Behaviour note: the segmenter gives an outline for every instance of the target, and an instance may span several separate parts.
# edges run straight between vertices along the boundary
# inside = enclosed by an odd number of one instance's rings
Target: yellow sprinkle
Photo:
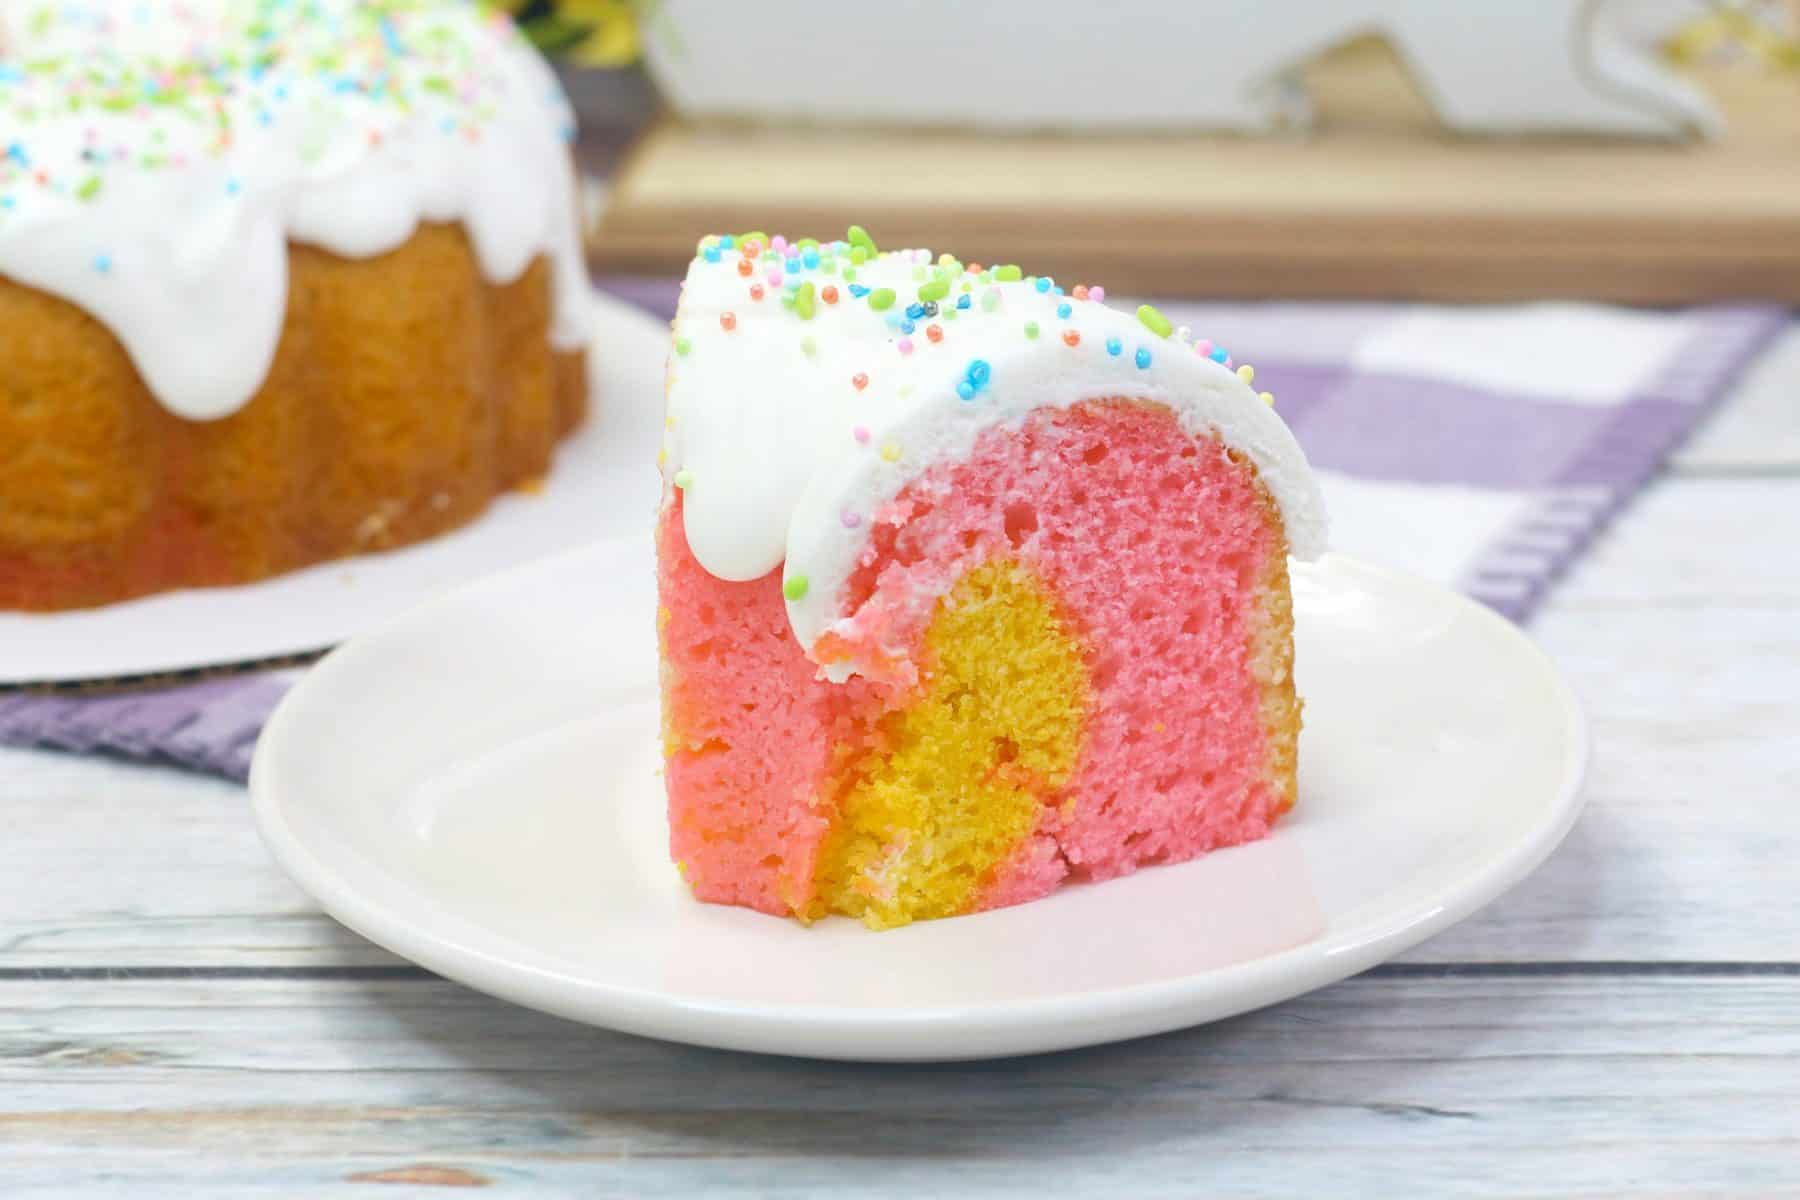
[[[1273,407],[1276,400],[1270,392],[1264,391],[1259,394],[1259,399],[1266,405]]]
[[[1244,364],[1237,368],[1236,373],[1241,380],[1247,384],[1252,383],[1254,376],[1254,370],[1252,366],[1248,364]]]
[[[659,449],[656,461],[658,468],[662,467],[666,465],[668,456],[667,455],[666,449]]]
[[[890,441],[883,444],[880,449],[880,455],[883,460],[890,463],[897,462],[901,452],[898,444]]]

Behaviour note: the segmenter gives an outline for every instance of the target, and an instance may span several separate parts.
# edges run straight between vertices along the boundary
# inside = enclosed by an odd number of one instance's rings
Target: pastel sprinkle
[[[866,388],[870,379],[867,374],[860,372],[852,376],[851,382],[856,390],[860,392]]]
[[[891,288],[878,288],[870,293],[868,299],[870,307],[876,311],[885,311],[895,303],[897,293]]]
[[[1035,321],[1027,321],[1024,326],[1024,334],[1029,339],[1034,339],[1038,337],[1039,333],[1039,324]]]
[[[909,355],[913,352],[914,346],[912,340],[908,337],[901,337],[896,344],[897,348],[902,355]]]
[[[942,327],[937,324],[932,324],[927,327],[926,331],[927,339],[933,343],[940,343],[943,339],[944,333]]]
[[[1214,361],[1222,364],[1226,362],[1229,356],[1226,350],[1222,347],[1215,347],[1208,357]]]
[[[766,276],[768,283],[772,286],[779,286],[783,283],[784,276],[782,271],[778,269],[771,269]]]
[[[1140,323],[1160,337],[1167,338],[1172,331],[1172,323],[1152,305],[1144,304],[1137,309],[1137,317]]]
[[[810,358],[816,356],[818,347],[815,338],[808,336],[802,339],[801,348],[804,355]]]
[[[865,286],[852,283],[846,284],[850,293],[853,298],[859,299],[868,295],[871,289]]]
[[[1038,277],[1035,281],[1035,289],[1040,293],[1048,293],[1051,289],[1053,282],[1049,277]]]
[[[838,302],[839,296],[838,289],[833,285],[826,285],[819,293],[821,299],[828,305],[834,305]]]
[[[804,251],[801,256],[801,261],[805,268],[810,269],[817,269],[820,263],[820,255],[816,249],[809,249]]]
[[[1072,308],[1070,304],[1066,303],[1058,304],[1056,311],[1058,317],[1062,319],[1066,319],[1072,314]]]
[[[861,519],[860,515],[850,510],[846,509],[841,512],[840,517],[841,524],[846,528],[853,529],[859,527],[861,523]]]
[[[689,354],[692,347],[691,340],[685,336],[677,336],[674,341],[674,347],[678,355],[685,356]]]
[[[865,426],[858,426],[853,429],[853,438],[859,443],[866,444],[870,439],[870,431]]]
[[[936,301],[945,298],[949,292],[949,283],[943,280],[935,280],[921,285],[918,290],[918,296],[921,301]]]
[[[1212,341],[1208,339],[1202,339],[1195,344],[1196,352],[1203,357],[1211,355],[1214,345]]]
[[[882,459],[890,463],[897,462],[901,453],[899,445],[893,442],[887,442],[882,445],[879,452]]]
[[[984,387],[990,382],[992,373],[991,365],[987,361],[980,359],[973,359],[965,370],[965,378],[979,390]]]
[[[856,251],[860,250],[866,257],[873,257],[879,252],[873,240],[864,228],[859,225],[850,225],[847,234],[847,240],[853,249],[853,258]]]
[[[1072,348],[1079,345],[1081,338],[1079,331],[1074,329],[1068,329],[1063,332],[1062,337],[1065,344]]]
[[[103,253],[95,256],[92,261],[93,270],[104,275],[111,272],[112,264],[111,256]]]
[[[736,328],[737,320],[734,313],[729,311],[721,314],[719,320],[722,329],[727,332],[731,332]]]
[[[994,280],[998,282],[1016,282],[1022,278],[1022,272],[1020,267],[1016,265],[1005,265],[994,268]]]
[[[678,489],[685,490],[689,488],[693,481],[693,476],[691,471],[684,468],[676,473],[674,479],[674,484]]]
[[[998,308],[1001,298],[1000,291],[991,288],[982,293],[981,306],[984,312],[992,312]]]
[[[1072,288],[1071,293],[1076,300],[1087,300],[1089,297],[1089,291],[1086,285],[1077,284]]]
[[[1096,285],[1092,285],[1089,289],[1088,298],[1095,303],[1103,302],[1105,297],[1105,290],[1102,286]]]
[[[1254,378],[1254,369],[1250,364],[1245,364],[1238,367],[1236,371],[1237,376],[1246,384],[1250,384]]]
[[[1152,357],[1150,350],[1148,348],[1140,347],[1136,350],[1134,358],[1136,366],[1140,369],[1146,369],[1151,365]]]
[[[1275,401],[1274,396],[1269,391],[1264,391],[1259,394],[1259,398],[1265,405],[1273,407]]]
[[[1116,357],[1120,355],[1122,351],[1122,343],[1118,337],[1109,337],[1105,344],[1108,354]]]
[[[783,586],[783,595],[790,601],[797,601],[804,597],[809,589],[809,581],[805,575],[797,575],[785,579]]]
[[[753,273],[754,268],[752,263],[747,259],[740,259],[737,264],[737,271],[739,275],[747,277]]]
[[[101,180],[98,176],[89,176],[76,190],[76,194],[79,199],[89,200],[100,191],[102,185]]]
[[[810,280],[802,283],[795,297],[795,312],[804,320],[811,320],[815,314],[815,286]]]
[[[978,392],[974,385],[965,379],[957,384],[955,390],[959,397],[966,402],[972,401]]]
[[[721,261],[722,255],[721,249],[716,245],[704,247],[702,254],[703,259],[710,263],[716,263]]]
[[[970,308],[972,303],[972,297],[968,294],[963,294],[958,297],[955,308],[962,310],[966,310]]]

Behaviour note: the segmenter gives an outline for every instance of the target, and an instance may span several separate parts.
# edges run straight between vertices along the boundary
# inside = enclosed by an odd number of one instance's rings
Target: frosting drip
[[[375,256],[404,244],[420,222],[461,222],[483,275],[495,285],[514,281],[540,253],[549,258],[554,291],[553,344],[579,349],[589,338],[588,297],[577,222],[570,108],[549,68],[500,15],[456,0],[68,0],[53,4],[0,3],[0,275],[75,303],[107,326],[122,343],[151,390],[170,411],[192,419],[223,418],[247,403],[266,377],[284,321],[290,239],[349,257]]]
[[[1176,331],[1152,308],[1130,313],[1105,306],[1103,288],[1064,288],[1009,266],[984,270],[918,249],[878,253],[859,228],[851,230],[856,244],[787,243],[757,235],[705,239],[689,269],[673,328],[663,466],[667,486],[682,489],[686,538],[700,565],[725,580],[756,579],[783,563],[790,622],[799,641],[809,649],[837,618],[841,592],[867,542],[869,527],[912,477],[936,463],[966,458],[984,428],[1019,424],[1032,409],[1110,398],[1164,404],[1195,435],[1214,434],[1251,460],[1280,510],[1292,554],[1308,559],[1323,551],[1326,525],[1322,501],[1304,454],[1247,367],[1236,365],[1224,350]]]

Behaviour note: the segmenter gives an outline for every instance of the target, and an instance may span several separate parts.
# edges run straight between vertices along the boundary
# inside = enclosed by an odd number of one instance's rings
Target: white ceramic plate
[[[614,299],[596,295],[597,337],[590,360],[597,415],[560,447],[553,471],[540,494],[502,496],[483,517],[460,530],[415,546],[319,566],[250,585],[174,592],[96,609],[54,614],[0,613],[0,685],[110,678],[264,659],[322,649],[403,612],[430,596],[490,573],[645,526],[654,513],[659,486],[653,463],[661,433],[662,369],[668,336],[666,324]]]
[[[1517,629],[1462,596],[1337,556],[1295,572],[1299,683],[1307,703],[1299,803],[1268,840],[1100,885],[1070,887],[1038,903],[875,934],[840,918],[810,926],[692,901],[669,864],[659,763],[652,564],[647,539],[630,539],[539,562],[439,599],[331,654],[292,691],[262,735],[250,780],[258,824],[277,860],[335,917],[374,941],[443,975],[528,1006],[632,1033],[721,1047],[847,1059],[948,1059],[1018,1054],[1106,1042],[1204,1022],[1284,999],[1358,972],[1461,920],[1523,878],[1558,843],[1576,817],[1586,753],[1585,721],[1556,671]]]

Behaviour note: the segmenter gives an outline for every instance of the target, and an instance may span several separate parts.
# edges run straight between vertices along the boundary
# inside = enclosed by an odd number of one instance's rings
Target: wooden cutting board
[[[1318,121],[1308,134],[1261,139],[1222,136],[998,137],[946,131],[889,132],[686,124],[666,117],[651,127],[629,153],[590,241],[597,269],[680,274],[702,233],[758,228],[829,237],[858,221],[884,245],[952,248],[967,261],[1017,261],[1060,278],[1100,282],[1117,291],[1250,297],[1361,296],[1471,300],[1576,297],[1645,303],[1758,298],[1800,303],[1800,82],[1746,67],[1701,76],[1728,116],[1729,132],[1721,142],[1678,145],[1577,139],[1475,140],[1445,136],[1386,50],[1365,45],[1326,59],[1308,75]]]

